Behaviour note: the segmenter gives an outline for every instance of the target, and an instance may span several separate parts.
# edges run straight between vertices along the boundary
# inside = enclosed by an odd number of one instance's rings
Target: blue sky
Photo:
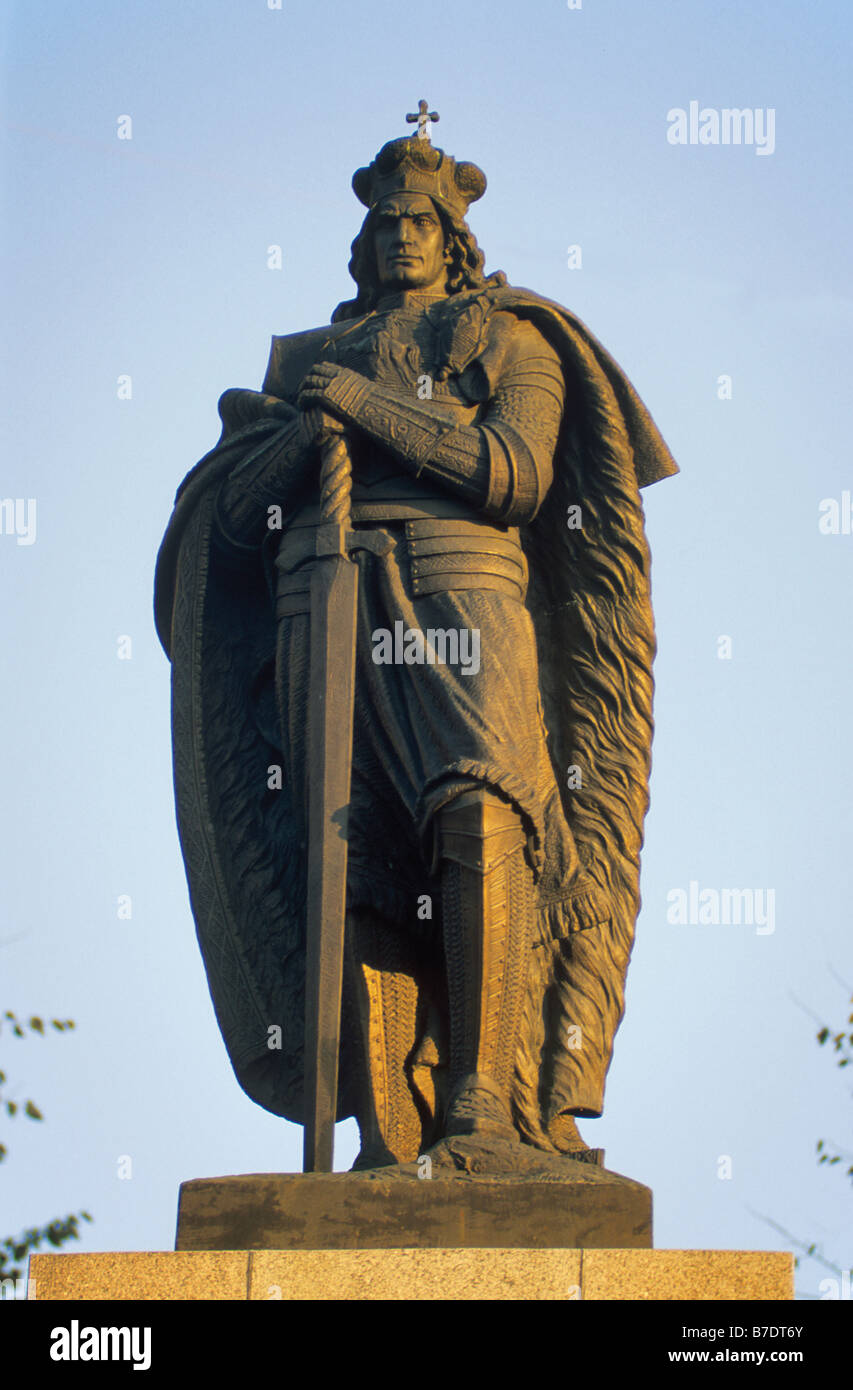
[[[433,142],[485,169],[490,187],[469,218],[491,268],[568,306],[589,324],[637,385],[683,470],[645,493],[659,649],[652,800],[643,859],[643,906],[602,1120],[580,1125],[612,1167],[653,1187],[659,1247],[787,1248],[768,1217],[848,1269],[853,1255],[853,1193],[840,1172],[815,1165],[819,1136],[853,1150],[850,1084],[814,1040],[820,1022],[842,1026],[853,989],[849,599],[853,535],[819,531],[820,504],[853,489],[849,424],[851,326],[849,127],[850,7],[841,3],[586,0],[578,11],[563,2],[319,5],[261,0],[2,5],[5,403],[0,498],[37,500],[34,543],[0,533],[3,620],[0,1007],[76,1019],[74,1034],[0,1042],[10,1098],[35,1097],[47,1119],[1,1123],[10,1154],[0,1173],[0,1235],[85,1207],[96,1217],[77,1249],[169,1249],[180,1180],[223,1173],[300,1168],[301,1131],[261,1111],[238,1090],[215,1024],[188,905],[170,786],[169,669],[155,636],[150,608],[154,558],[178,482],[217,437],[216,398],[227,386],[260,386],[271,335],[322,324],[351,287],[346,267],[361,211],[349,182],[424,96],[442,115]],[[669,144],[667,114],[691,103],[775,111],[775,147]],[[693,883],[774,891],[774,930],[668,922],[668,895]],[[338,1164],[347,1167],[357,1148],[352,1124],[339,1133]],[[811,1263],[800,1274],[801,1293],[815,1295],[824,1272]],[[282,247],[282,269],[267,269],[268,246]],[[582,269],[568,269],[568,246],[582,246]],[[119,117],[132,117],[132,139],[118,140]],[[117,917],[119,896],[131,895],[132,918]],[[128,374],[133,397],[119,399],[117,380]],[[132,1157],[132,1178],[118,1177],[121,1156]]]

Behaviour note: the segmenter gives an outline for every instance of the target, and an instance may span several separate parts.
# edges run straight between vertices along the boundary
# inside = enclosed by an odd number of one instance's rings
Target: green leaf
[[[42,1120],[43,1116],[36,1105],[31,1100],[27,1100],[25,1107],[25,1114],[33,1120]]]
[[[44,1025],[43,1021],[40,1017],[34,1016],[29,1019],[29,1026],[31,1030],[40,1034],[44,1034]]]
[[[10,1117],[14,1117],[17,1111],[17,1103],[10,1101],[5,1102],[7,1113]]]

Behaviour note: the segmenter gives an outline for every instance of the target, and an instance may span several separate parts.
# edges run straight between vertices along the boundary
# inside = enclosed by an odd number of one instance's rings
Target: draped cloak
[[[650,594],[650,565],[639,488],[679,471],[648,412],[618,365],[575,315],[536,294],[494,281],[449,299],[448,368],[479,367],[487,384],[495,374],[499,343],[489,329],[493,315],[511,313],[532,323],[559,355],[568,391],[549,492],[534,520],[520,529],[530,575],[526,602],[536,632],[541,698],[555,780],[581,861],[584,890],[574,898],[541,903],[512,1094],[515,1121],[525,1140],[542,1148],[561,1150],[566,1116],[601,1114],[605,1077],[624,1004],[624,983],[639,905],[639,866],[650,769],[654,641]],[[273,691],[276,632],[268,553],[257,547],[236,558],[216,543],[215,500],[224,481],[237,467],[247,478],[262,465],[293,412],[297,385],[337,329],[332,327],[274,341],[265,392],[226,392],[221,402],[223,437],[182,482],[158,558],[154,595],[158,635],[172,663],[173,753],[178,823],[196,926],[217,1019],[239,1082],[251,1097],[270,1111],[302,1123],[305,953],[304,852],[286,790],[270,784],[270,771],[283,762]],[[354,1112],[346,1037],[342,1044],[338,1120]],[[567,525],[568,508],[580,506],[581,527]],[[580,769],[580,786],[568,788],[568,767]],[[578,1049],[569,1042],[573,1027],[584,1041]]]

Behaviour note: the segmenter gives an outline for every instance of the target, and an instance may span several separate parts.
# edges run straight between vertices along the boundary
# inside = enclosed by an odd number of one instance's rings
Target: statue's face
[[[430,198],[425,195],[403,193],[387,196],[379,205],[374,216],[374,241],[379,283],[388,290],[418,289],[436,291],[446,290],[446,272],[448,257],[445,248],[445,235],[439,216]]]

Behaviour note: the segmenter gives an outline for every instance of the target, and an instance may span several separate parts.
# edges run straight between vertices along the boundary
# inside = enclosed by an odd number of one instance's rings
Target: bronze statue
[[[648,797],[654,640],[640,487],[678,471],[655,426],[624,374],[587,329],[565,309],[490,273],[464,218],[486,187],[483,173],[430,145],[425,101],[413,136],[390,141],[352,183],[367,212],[349,261],[358,292],[319,329],[275,338],[262,391],[228,390],[221,399],[222,439],[183,481],[158,560],[157,627],[173,668],[173,739],[179,827],[197,930],[219,1023],[240,1084],[263,1107],[309,1126],[305,1167],[331,1166],[331,1119],[356,1115],[362,1137],[358,1168],[410,1163],[427,1150],[440,1159],[462,1141],[485,1154],[485,1168],[513,1167],[525,1154],[585,1156],[574,1117],[599,1115],[639,904],[639,856]]]

